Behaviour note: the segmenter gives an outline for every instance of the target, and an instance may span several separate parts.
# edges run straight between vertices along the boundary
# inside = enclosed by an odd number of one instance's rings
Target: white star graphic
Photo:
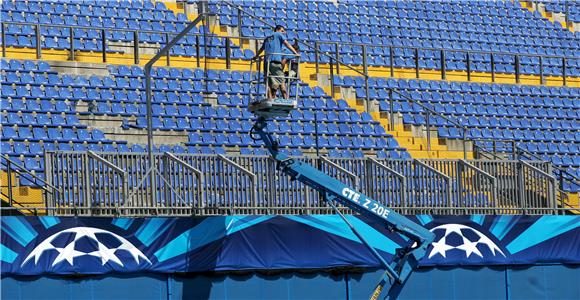
[[[473,254],[483,258],[483,255],[477,247],[479,245],[483,245],[489,249],[493,254],[494,257],[498,253],[505,257],[506,256],[500,248],[489,238],[481,232],[471,227],[461,224],[443,224],[431,229],[432,232],[438,229],[445,229],[445,234],[438,241],[433,243],[433,247],[428,257],[430,258],[437,254],[440,254],[446,258],[446,251],[453,249],[457,249],[465,251],[466,257],[468,258]],[[447,238],[451,233],[455,233],[462,237],[463,244],[457,246],[451,246],[447,245]],[[476,241],[472,242],[463,234],[462,230],[474,233],[480,238]]]
[[[446,251],[453,249],[455,248],[446,244],[444,239],[440,240],[440,241],[432,243],[433,247],[433,248],[429,256],[429,258],[433,257],[434,255],[438,253],[442,255],[444,257],[446,257]]]
[[[59,254],[56,258],[52,264],[52,266],[54,266],[58,263],[64,260],[65,260],[71,265],[73,265],[73,261],[75,257],[78,257],[86,255],[86,253],[78,251],[74,249],[76,244],[73,242],[74,243],[70,243],[63,248],[53,248],[56,249],[59,253]]]
[[[450,226],[445,229],[445,236],[446,238],[449,234],[454,232],[460,235],[460,236],[464,236],[463,235],[461,231],[462,228],[458,226]]]
[[[139,264],[140,260],[143,260],[151,264],[151,263],[148,258],[141,253],[138,249],[133,246],[128,244],[129,243],[123,243],[116,249],[119,250],[125,250],[129,252],[135,259]]]
[[[150,260],[137,248],[126,239],[112,232],[98,228],[86,227],[76,227],[63,230],[52,235],[41,242],[33,249],[22,263],[22,266],[32,259],[37,265],[40,258],[45,251],[56,250],[59,254],[52,264],[54,266],[66,260],[70,266],[74,266],[74,258],[89,255],[95,257],[100,258],[103,265],[110,261],[124,267],[124,265],[115,253],[118,250],[123,250],[128,252],[137,264],[144,260],[151,265]],[[98,250],[88,253],[75,250],[76,242],[85,236],[90,241],[97,242]],[[120,246],[110,249],[99,241],[96,234],[103,234],[111,236],[118,240],[121,244]],[[74,233],[74,239],[68,243],[65,247],[56,247],[51,243],[63,233]]]
[[[477,247],[479,241],[473,242],[469,241],[467,238],[463,237],[463,244],[457,247],[457,249],[459,249],[464,250],[467,258],[469,258],[472,253],[474,253],[480,257],[484,257],[483,256]]]
[[[123,264],[115,254],[116,248],[110,249],[106,247],[106,246],[99,242],[98,245],[98,249],[99,250],[88,253],[88,255],[89,255],[102,258],[101,259],[102,265],[104,265],[110,260],[116,263],[121,266],[125,266]]]

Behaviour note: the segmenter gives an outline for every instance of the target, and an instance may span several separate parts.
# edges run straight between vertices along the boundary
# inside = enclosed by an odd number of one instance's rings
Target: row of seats
[[[15,141],[56,141],[60,142],[64,141],[97,142],[113,142],[106,138],[102,131],[95,129],[90,130],[83,128],[49,128],[35,127],[31,128],[25,127],[20,127],[16,128],[3,126],[1,139],[4,141],[14,140]]]
[[[359,26],[349,22],[343,22],[337,26],[322,26],[323,29],[330,28],[337,31],[334,36],[329,36],[321,29],[309,28],[321,22],[308,22],[302,25],[286,24],[289,29],[289,37],[304,40],[314,40],[343,42],[351,39],[355,42],[371,43],[378,39],[387,45],[420,47],[420,46],[460,50],[486,50],[503,51],[506,47],[513,53],[528,53],[537,49],[542,49],[544,55],[569,55],[576,56],[578,39],[559,33],[556,39],[546,39],[544,35],[531,39],[522,32],[512,38],[508,35],[504,35],[505,39],[494,39],[498,32],[490,32],[477,35],[478,30],[464,34],[459,31],[443,36],[425,36],[417,29],[406,25],[396,32],[382,32],[379,26],[376,30],[368,29],[368,34],[360,30],[346,30],[340,26]],[[176,32],[183,28],[184,23],[174,22],[152,22],[148,18],[141,19],[118,19],[124,21],[115,23],[115,18],[105,20],[111,24],[104,24],[103,20],[96,18],[80,25],[98,28],[103,27],[114,27],[147,30],[157,30],[161,32]],[[202,39],[197,39],[193,36],[188,36],[184,42],[171,49],[172,55],[183,56],[198,56],[220,58],[226,58],[225,39],[212,35],[209,48],[201,47],[198,51],[194,45],[198,43],[203,45]],[[577,61],[571,58],[567,64],[567,70],[563,71],[560,63],[546,57],[543,63],[543,71],[534,59],[522,59],[520,71],[523,74],[541,74],[556,76],[568,75],[575,76],[580,75],[580,69]],[[35,47],[34,26],[7,25],[6,45],[18,47]],[[43,47],[54,49],[70,49],[70,43],[68,30],[63,31],[55,27],[41,27]],[[99,30],[75,29],[82,32],[77,32],[76,36],[81,36],[86,39],[75,39],[73,43],[76,49],[87,51],[102,51],[101,34]],[[346,64],[362,65],[360,46],[342,50],[342,59]],[[388,55],[375,53],[368,56],[367,63],[372,66],[391,66],[391,60]],[[132,32],[106,31],[107,40],[130,42],[134,39]],[[421,56],[419,67],[423,69],[441,69],[441,63],[431,55]],[[140,33],[140,41],[150,43],[165,43],[165,34],[156,34]],[[243,50],[232,43],[232,59],[249,59],[254,56],[251,50]],[[398,56],[393,61],[394,67],[415,68],[415,60],[408,57]],[[446,61],[446,69],[462,71],[468,70],[464,59]],[[495,71],[499,73],[514,73],[516,69],[513,64],[499,61],[496,65]],[[241,32],[249,36],[270,35],[257,27],[244,27]],[[470,69],[476,72],[491,72],[491,64],[474,62]],[[302,54],[303,61],[316,61],[315,55],[310,49],[305,49]],[[48,24],[59,24],[58,20],[37,20],[33,19],[29,22]],[[224,5],[218,5],[221,15],[234,11]],[[417,45],[416,41],[443,43],[442,45]],[[125,16],[120,8],[119,12],[111,9],[109,13],[118,17]],[[515,16],[527,22],[531,19],[523,12]],[[508,32],[517,32],[512,23],[507,29]],[[166,17],[173,14],[169,10],[163,17],[172,20],[176,17]],[[12,17],[13,12],[5,11],[6,15],[4,19]],[[379,20],[376,25],[385,24],[385,20]],[[349,9],[358,5],[349,2]],[[389,30],[395,30],[393,24],[388,25]],[[439,27],[436,32],[448,32]],[[465,16],[461,14],[461,21],[465,22]],[[457,30],[463,30],[464,26],[459,26]],[[482,39],[484,34],[488,34],[488,38]],[[371,2],[368,7],[375,7]],[[322,57],[323,62],[329,58]],[[430,10],[426,5],[423,9]],[[305,16],[318,15],[314,13]],[[82,21],[87,18],[77,18]],[[398,6],[391,8],[397,10]]]
[[[15,125],[19,126],[33,124],[36,126],[75,127],[79,127],[82,125],[76,115],[69,115],[53,114],[47,113],[48,114],[39,113],[22,113],[22,110],[21,113],[13,112],[8,112],[5,117],[2,113],[0,116],[3,125],[11,126]],[[5,107],[1,108],[5,110]]]
[[[58,75],[49,69],[44,72],[29,73],[38,66],[29,63],[13,60],[1,62],[10,68],[2,78],[2,91],[7,100],[2,112],[3,139],[13,156],[20,159],[31,157],[42,159],[42,151],[55,149],[64,150],[102,149],[106,151],[134,151],[137,146],[108,140],[97,129],[89,130],[77,119],[99,115],[117,115],[123,117],[122,128],[128,130],[147,128],[146,111],[141,84],[144,79],[143,69],[136,66],[109,66],[110,76],[82,76]],[[249,73],[236,71],[203,71],[199,69],[153,68],[155,86],[153,113],[154,130],[181,130],[188,134],[188,142],[180,146],[189,153],[200,147],[227,147],[231,149],[262,149],[263,144],[250,136],[253,116],[246,108],[253,96],[241,90],[239,95],[231,95],[235,87],[247,86],[251,78]],[[280,118],[268,126],[269,131],[279,134],[281,147],[290,151],[311,151],[316,145],[329,150],[340,149],[334,155],[347,157],[356,151],[358,157],[362,151],[383,151],[382,155],[394,158],[408,158],[407,154],[378,122],[374,121],[368,113],[359,114],[343,100],[334,101],[319,88],[312,88],[301,82],[301,98],[299,109],[293,111],[288,118]],[[197,91],[195,84],[202,83],[208,87]],[[213,105],[207,102],[211,98],[219,104]],[[84,104],[80,110],[79,100]],[[224,87],[230,87],[226,94]],[[141,83],[132,85],[132,81]]]
[[[573,22],[580,23],[580,5],[577,1],[559,0],[552,0],[548,1],[544,0],[540,0],[535,3],[544,3],[546,11],[557,13],[561,13],[565,14],[569,22]]]
[[[111,6],[112,1],[96,1],[92,3],[80,3],[63,0],[50,2],[18,1],[3,1],[1,5],[1,18],[3,22],[40,24],[41,48],[64,50],[71,48],[70,31],[68,26],[72,26],[75,39],[72,43],[76,50],[89,51],[102,51],[102,35],[101,28],[106,28],[105,37],[106,41],[125,42],[132,42],[134,38],[133,31],[151,31],[157,33],[145,32],[138,32],[138,38],[141,43],[166,44],[167,33],[177,33],[183,30],[189,21],[184,13],[175,13],[165,7],[164,2],[139,1],[137,5]],[[186,36],[180,44],[171,50],[172,55],[185,56],[198,56],[217,58],[225,58],[225,39],[218,37],[203,26],[191,29],[190,35]],[[3,44],[14,47],[36,47],[36,25],[12,24],[6,24]],[[252,57],[251,51],[244,52],[235,44],[231,42],[232,52],[231,57],[235,59],[248,59]],[[200,47],[200,54],[195,50],[195,45],[206,46],[206,38],[195,36],[204,33],[210,34],[207,43],[208,48]],[[124,52],[119,50],[113,50],[106,48],[108,52]]]
[[[398,114],[402,114],[402,123],[418,126],[426,126],[428,119],[430,126],[435,126],[439,138],[456,139],[467,138],[473,140],[515,141],[525,145],[535,145],[524,148],[529,151],[541,155],[551,155],[546,158],[561,167],[580,168],[580,156],[578,150],[580,144],[580,92],[577,88],[563,87],[538,87],[519,85],[476,83],[451,83],[443,81],[433,81],[375,78],[369,81],[372,85],[370,95],[372,100],[378,101],[379,110],[386,113],[392,110]],[[336,76],[335,84],[344,88],[355,88],[357,97],[365,99],[364,80],[358,77]],[[552,146],[560,143],[566,143],[561,147]],[[432,112],[427,115],[428,107]]]
[[[503,84],[484,84],[465,82],[449,81],[427,80],[417,80],[413,79],[405,80],[398,80],[394,78],[369,77],[368,82],[370,87],[378,88],[383,87],[408,90],[413,90],[435,92],[443,92],[445,91],[458,93],[462,93],[466,98],[475,93],[484,93],[487,95],[492,95],[505,94],[511,96],[516,102],[517,96],[525,97],[548,96],[552,98],[560,96],[571,96],[576,97],[580,96],[580,92],[577,88],[557,86],[539,86],[525,85]],[[362,87],[366,84],[364,78],[359,76],[338,76],[333,76],[335,85],[341,86],[341,85],[358,87]]]
[[[531,13],[510,1],[499,1],[491,7],[480,3],[467,4],[462,2],[429,2],[408,5],[404,4],[400,5],[395,1],[368,3],[364,1],[348,1],[337,6],[319,1],[313,1],[299,9],[286,7],[293,1],[278,1],[273,5],[258,2],[254,3],[240,1],[242,8],[271,24],[282,24],[288,28],[288,38],[301,40],[338,42],[342,49],[345,42],[349,42],[393,46],[439,48],[450,50],[493,51],[509,52],[522,55],[529,54],[556,55],[577,57],[580,52],[577,36],[542,19],[540,15]],[[242,20],[237,20],[237,9],[216,0],[210,2],[210,9],[219,14],[222,24],[230,26],[242,25],[241,32],[246,36],[263,37],[271,35],[269,25],[254,18],[244,16]],[[339,49],[347,64],[361,64],[360,55],[363,51],[358,47],[353,47],[346,50]],[[539,74],[539,62],[530,59],[528,66],[524,63],[521,72],[525,74]],[[374,55],[369,61],[369,65],[390,65],[390,58],[384,54]],[[435,59],[424,56],[426,60],[419,67],[429,69],[439,69],[441,64]],[[466,70],[465,61],[452,61],[446,65],[452,70]],[[398,67],[414,67],[414,61],[399,57],[394,64]],[[497,72],[515,73],[515,69],[508,64],[503,65],[500,61]],[[563,75],[556,67],[547,67],[544,63],[544,74]],[[577,62],[573,62],[567,75],[578,76]],[[484,64],[474,64],[472,70],[483,71],[492,71]],[[545,59],[546,64],[555,63]],[[502,34],[502,39],[497,39],[498,34]]]

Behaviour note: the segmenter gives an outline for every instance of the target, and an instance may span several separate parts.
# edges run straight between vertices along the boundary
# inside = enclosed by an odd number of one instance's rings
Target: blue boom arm
[[[388,229],[405,236],[415,242],[409,247],[398,249],[393,262],[389,264],[364,239],[340,212],[336,210],[353,231],[369,248],[373,254],[382,263],[386,270],[385,274],[371,296],[371,299],[377,299],[385,285],[390,281],[391,285],[388,297],[395,298],[404,283],[419,261],[425,254],[428,247],[433,241],[435,237],[433,233],[388,208],[379,202],[357,191],[334,178],[329,176],[310,165],[293,159],[278,151],[278,142],[265,130],[267,123],[265,118],[260,117],[253,128],[253,134],[259,134],[272,156],[276,160],[278,169],[292,178],[320,192],[331,206],[336,209],[335,201],[361,214],[378,220],[385,223]]]

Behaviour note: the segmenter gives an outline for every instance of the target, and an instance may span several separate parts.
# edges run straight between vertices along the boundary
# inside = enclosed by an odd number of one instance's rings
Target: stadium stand
[[[289,117],[271,123],[268,129],[280,134],[282,146],[294,156],[315,152],[315,147],[333,158],[359,158],[371,155],[381,158],[464,158],[463,152],[447,145],[462,137],[457,128],[443,117],[451,117],[470,130],[467,138],[518,142],[519,148],[535,153],[574,174],[579,173],[577,108],[579,64],[578,35],[546,20],[511,1],[449,3],[445,2],[375,1],[339,2],[337,6],[328,2],[299,2],[209,1],[209,10],[218,13],[218,18],[197,28],[171,51],[167,59],[168,68],[158,67],[154,69],[153,124],[156,137],[162,137],[155,151],[181,153],[263,155],[266,151],[249,135],[251,114],[246,111],[250,91],[248,61],[253,55],[256,42],[228,37],[236,30],[246,38],[263,38],[268,32],[267,25],[247,12],[268,22],[279,22],[288,27],[288,36],[316,46],[303,49],[302,58],[306,63],[301,68],[300,108]],[[143,139],[135,138],[146,129],[143,69],[131,63],[141,64],[197,14],[180,8],[174,3],[125,1],[37,2],[4,1],[2,5],[5,56],[20,59],[2,60],[2,132],[2,152],[42,178],[44,169],[43,150],[125,152],[144,152]],[[48,63],[22,59],[35,58],[110,63],[102,75],[83,76],[55,72]],[[432,143],[416,130],[427,124],[421,104],[436,110],[429,125],[437,127],[438,143]],[[389,89],[396,89],[394,111],[401,116],[395,127],[387,122]],[[569,85],[565,87],[532,86],[507,84],[459,83],[466,78],[474,81],[558,85]],[[315,75],[327,71],[333,63],[342,68],[339,76],[330,73],[331,85]],[[359,72],[350,72],[362,67],[369,76],[369,94]],[[434,81],[448,70],[447,81]],[[574,192],[579,187],[569,184],[565,189]],[[490,141],[484,141],[479,148],[489,148]],[[416,77],[422,80],[395,79]],[[498,33],[507,38],[497,40]],[[235,9],[239,4],[245,13]]]
[[[577,88],[469,83],[450,83],[442,81],[432,81],[379,78],[371,78],[371,99],[377,100],[380,113],[390,114],[389,89],[398,91],[392,94],[393,112],[402,116],[402,123],[417,126],[427,126],[426,111],[417,102],[425,105],[441,115],[432,114],[429,116],[431,125],[437,128],[438,138],[451,139],[459,139],[463,137],[463,127],[468,128],[467,137],[473,140],[488,141],[483,145],[491,149],[491,141],[516,141],[518,147],[541,156],[543,159],[550,160],[556,165],[566,168],[573,174],[579,174],[580,160],[579,152],[580,138],[579,132],[580,128],[580,105],[577,100],[580,95]],[[345,77],[336,77],[335,84],[344,88],[355,89],[357,97],[365,97],[360,78]],[[442,116],[449,116],[462,127],[452,123]],[[504,147],[512,147],[510,143],[506,142]]]
[[[527,1],[523,2],[524,7],[528,8],[532,12],[538,13],[543,17],[549,20],[556,25],[560,25],[574,32],[578,31],[580,22],[580,7],[576,1],[562,1],[558,0],[556,1],[535,1],[531,2]]]
[[[146,128],[144,98],[139,89],[143,89],[142,68],[109,66],[110,77],[57,75],[42,63],[37,64],[31,61],[2,60],[5,72],[2,91],[7,101],[4,111],[6,118],[3,122],[3,140],[8,141],[33,143],[33,153],[25,147],[16,147],[13,153],[16,158],[40,153],[42,149],[35,144],[42,139],[44,148],[65,150],[89,148],[95,150],[105,147],[111,150],[131,150],[123,146],[127,142],[107,140],[99,129],[90,130],[78,120],[84,116],[124,116],[124,128]],[[164,131],[190,131],[190,146],[259,146],[248,136],[251,116],[246,109],[249,90],[249,72],[207,71],[208,82],[202,69],[189,70],[157,68],[154,84],[154,129]],[[320,89],[304,86],[300,88],[301,107],[288,118],[279,120],[271,125],[273,132],[291,135],[281,146],[308,149],[316,145],[313,135],[316,130],[321,134],[320,147],[325,148],[353,150],[360,156],[363,150],[401,150],[396,143],[368,113],[359,114],[342,100],[334,101]],[[217,105],[213,106],[204,99],[203,93],[217,96]],[[79,111],[75,108],[82,102],[88,111]],[[318,120],[318,130],[310,123]]]
[[[547,55],[578,56],[578,35],[539,18],[512,1],[463,1],[459,3],[451,3],[444,1],[415,2],[411,1],[345,1],[337,6],[323,2],[266,2],[240,1],[235,3],[247,11],[271,24],[278,23],[285,25],[290,30],[289,37],[307,41],[317,41],[321,43],[321,50],[326,52],[335,51],[333,43],[339,43],[340,58],[347,64],[362,65],[362,44],[368,44],[368,66],[390,66],[389,47],[381,47],[381,44],[395,47],[393,65],[399,68],[413,68],[417,63],[421,69],[441,69],[441,59],[437,49],[451,50],[445,60],[447,70],[467,71],[466,51],[492,51],[504,53],[495,57],[495,73],[512,73],[516,72],[514,64],[515,54],[521,55],[521,74],[540,74],[540,62],[534,54]],[[223,1],[211,1],[210,9],[219,14],[222,24],[232,26],[242,26],[241,32],[244,36],[263,37],[267,34],[269,26],[262,21],[243,15],[240,23],[237,11]],[[472,71],[491,72],[491,57],[490,52],[472,56]],[[562,76],[562,61],[554,57],[543,61],[545,75]],[[570,60],[568,73],[574,76],[579,75],[578,60]],[[307,61],[315,61],[314,53],[308,50],[303,59]],[[418,63],[411,47],[427,48],[418,50]],[[505,38],[497,39],[499,33]]]

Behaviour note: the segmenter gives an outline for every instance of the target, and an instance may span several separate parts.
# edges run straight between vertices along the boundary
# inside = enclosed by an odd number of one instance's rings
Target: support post
[[[566,66],[567,62],[566,57],[563,57],[562,60],[562,72],[563,86],[566,86],[567,84],[567,73],[566,75],[567,68]]]
[[[420,78],[419,63],[419,49],[417,48],[414,49],[415,66],[416,78],[418,79]]]
[[[237,10],[237,24],[239,35],[240,36],[242,36],[242,24],[243,26],[242,17],[242,12],[240,7],[238,5]]]
[[[195,47],[196,51],[196,56],[197,68],[201,67],[200,66],[200,42],[199,35],[196,35],[195,38],[196,43]]]
[[[467,130],[464,126],[462,129],[462,143],[463,153],[464,159],[467,159]]]
[[[446,61],[445,50],[441,50],[440,52],[441,68],[441,78],[442,80],[446,80]]]
[[[69,27],[69,31],[70,47],[69,52],[70,50],[69,60],[74,61],[75,59],[75,55],[74,38],[74,32],[73,27]]]
[[[389,89],[389,129],[390,131],[394,131],[395,130],[394,121],[394,107],[393,90],[391,89]]]
[[[515,79],[517,84],[521,83],[520,82],[520,59],[519,55],[516,54],[515,57]]]
[[[9,159],[6,159],[7,165],[7,172],[8,180],[7,178],[8,184],[8,191],[9,203],[12,208],[13,206],[13,192],[12,173],[12,168],[11,163]]]
[[[166,66],[170,67],[170,49],[168,49],[166,53]],[[169,33],[165,33],[166,46],[167,45],[169,45]]]
[[[367,46],[363,44],[362,48],[363,62],[363,70],[365,82],[365,110],[370,113],[370,93],[369,82],[368,65],[368,57]]]
[[[102,55],[102,59],[103,63],[105,63],[107,62],[106,45],[106,34],[105,29],[101,29],[101,39]]]
[[[389,48],[390,70],[390,77],[394,77],[394,49],[391,45]]]
[[[330,58],[329,66],[330,78],[331,93],[331,97],[335,98],[334,97],[334,87],[335,89],[334,82],[334,65],[333,60],[334,59]],[[338,66],[338,61],[337,64]]]
[[[182,31],[170,41],[166,41],[166,45],[152,58],[147,62],[144,68],[145,77],[146,99],[147,121],[147,125],[148,157],[151,169],[149,173],[150,175],[150,190],[152,203],[155,203],[155,184],[154,186],[156,170],[155,170],[155,164],[153,152],[154,152],[153,130],[152,121],[152,106],[151,83],[151,70],[153,66],[162,56],[167,55],[169,58],[169,51],[173,45],[174,45],[182,38],[194,28],[206,17],[206,14],[201,14],[194,20]]]
[[[524,169],[524,165],[522,161],[518,161],[517,166],[517,189],[519,205],[522,210],[523,214],[527,214],[527,211],[525,203],[525,190],[524,192],[525,186]]]
[[[340,59],[339,46],[338,42],[335,42],[335,54],[336,70],[336,74],[339,75],[340,75]]]
[[[134,64],[139,65],[140,61],[139,48],[139,36],[138,31],[134,31],[133,34],[133,39],[134,43],[133,46]]]
[[[496,71],[495,62],[495,56],[492,52],[490,55],[491,65],[491,80],[494,84],[495,82],[495,76],[496,78],[495,69]]]
[[[539,56],[539,62],[540,80],[540,84],[543,85],[545,84],[544,74],[543,65],[543,56]]]
[[[319,137],[318,124],[317,112],[314,113],[315,129],[315,138],[316,152],[316,156],[319,157],[320,157]]]
[[[226,44],[225,46],[226,52],[225,54],[227,56],[225,57],[226,61],[226,69],[231,69],[231,50],[230,39],[231,38],[227,37],[224,39]]]
[[[466,52],[466,59],[467,77],[467,81],[471,81],[471,62],[470,51]]]
[[[430,115],[431,117],[430,111],[427,111],[426,116],[426,126],[427,144],[427,150],[430,151],[431,149],[431,141],[430,124]]]
[[[37,59],[41,59],[42,56],[41,51],[42,48],[41,43],[42,43],[41,39],[40,24],[36,24],[35,27],[36,48],[36,57]]]
[[[6,40],[5,29],[5,25],[6,24],[2,23],[0,25],[1,30],[2,46],[2,57],[6,57]]]
[[[320,59],[319,54],[320,56],[319,49],[319,43],[317,42],[316,41],[314,45],[315,57],[315,66],[316,74],[319,74],[320,72],[319,67],[320,61]]]

